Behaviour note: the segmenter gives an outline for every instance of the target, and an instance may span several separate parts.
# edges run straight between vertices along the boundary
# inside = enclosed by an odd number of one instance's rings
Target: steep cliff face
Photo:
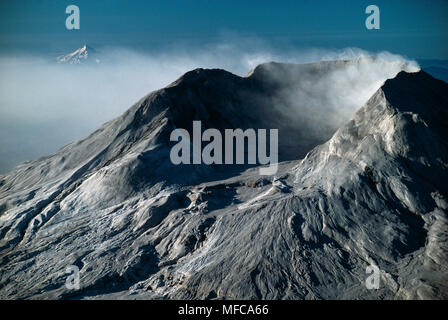
[[[247,77],[242,78],[222,70],[195,70],[187,73],[171,85],[146,96],[121,116],[107,123],[85,139],[68,145],[53,155],[23,164],[0,179],[0,297],[7,298],[121,297],[126,298],[259,298],[276,299],[329,298],[442,298],[446,296],[447,252],[447,135],[448,85],[423,73],[402,73],[372,91],[379,79],[365,80],[371,99],[345,124],[337,129],[344,114],[323,123],[320,117],[310,117],[304,101],[315,104],[330,102],[348,110],[353,101],[343,99],[345,91],[334,97],[337,87],[329,89],[330,95],[321,91],[332,81],[322,78],[356,66],[359,62],[331,62],[300,66],[269,64],[258,67]],[[169,160],[171,131],[178,127],[191,130],[192,120],[201,120],[205,128],[279,128],[279,158],[283,161],[276,177],[259,177],[258,169],[232,166],[174,165]],[[373,262],[382,270],[380,290],[367,290],[365,286],[365,268]],[[80,290],[72,291],[64,287],[67,265],[77,265],[81,272]]]

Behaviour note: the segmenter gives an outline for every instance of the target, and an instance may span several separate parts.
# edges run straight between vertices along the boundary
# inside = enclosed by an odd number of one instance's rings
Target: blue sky
[[[199,46],[233,36],[258,38],[276,46],[332,48],[357,47],[374,51],[386,50],[413,58],[448,59],[448,1],[436,0],[429,1],[395,0],[382,1],[340,0],[289,1],[285,0],[169,0],[157,1],[93,0],[71,1],[27,0],[19,1],[1,0],[0,5],[0,50],[38,51],[52,53],[59,53],[76,48],[85,43],[95,46],[123,46],[145,49],[161,48],[181,43]],[[65,7],[71,4],[78,5],[81,12],[81,29],[68,31],[65,27]],[[376,4],[381,9],[381,30],[367,30],[364,23],[367,16],[364,12],[368,4]]]

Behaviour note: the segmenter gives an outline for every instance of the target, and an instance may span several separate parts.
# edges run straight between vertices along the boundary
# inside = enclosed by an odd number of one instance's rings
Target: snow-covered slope
[[[58,63],[69,64],[81,64],[89,62],[99,63],[101,61],[97,58],[95,58],[96,51],[94,48],[90,47],[87,45],[83,45],[82,47],[69,54],[60,56],[56,59]]]
[[[135,298],[266,298],[270,299],[335,298],[447,298],[447,169],[448,85],[422,72],[399,74],[370,93],[371,97],[355,115],[339,129],[330,121],[324,131],[313,135],[311,130],[318,123],[308,119],[297,126],[303,107],[291,93],[308,94],[307,102],[330,101],[323,91],[316,97],[308,91],[326,75],[359,66],[359,61],[299,65],[263,64],[244,79],[221,70],[198,69],[187,73],[169,86],[145,97],[121,116],[107,123],[85,139],[68,145],[53,155],[23,164],[0,179],[0,298]],[[279,128],[280,157],[284,160],[276,177],[260,177],[257,169],[232,166],[173,166],[169,160],[169,135],[174,128],[191,129],[192,120],[201,120],[206,128]],[[380,289],[371,291],[365,288],[365,267],[374,262],[382,271]],[[81,289],[73,291],[64,287],[67,265],[77,265],[81,271]],[[365,79],[367,88],[379,80]],[[335,99],[335,88],[327,86]]]

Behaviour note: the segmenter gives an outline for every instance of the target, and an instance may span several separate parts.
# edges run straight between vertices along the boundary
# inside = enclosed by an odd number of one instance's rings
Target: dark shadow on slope
[[[147,279],[151,275],[159,271],[159,266],[158,268],[159,259],[154,246],[149,244],[144,247],[140,248],[139,252],[131,264],[120,274],[116,273],[99,278],[95,283],[89,286],[73,292],[62,294],[60,298],[63,299],[80,299],[86,297],[106,294],[128,290],[133,285],[140,281]]]

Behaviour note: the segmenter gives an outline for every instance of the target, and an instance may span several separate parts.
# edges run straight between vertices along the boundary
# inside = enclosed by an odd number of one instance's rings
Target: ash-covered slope
[[[316,122],[308,121],[307,126],[293,126],[301,117],[283,112],[288,108],[300,114],[302,106],[293,98],[297,92],[315,102],[327,100],[312,96],[307,89],[321,82],[322,77],[356,66],[356,61],[299,66],[270,64],[259,67],[248,77],[242,78],[221,70],[195,70],[186,74],[173,84],[142,99],[120,117],[111,121],[85,139],[66,146],[54,155],[23,164],[0,180],[0,296],[4,298],[132,297],[155,298],[375,298],[444,297],[446,280],[446,163],[447,85],[421,72],[414,74],[401,73],[395,79],[387,81],[360,111],[325,144],[312,150],[303,161],[282,163],[276,179],[259,176],[256,168],[241,172],[242,168],[199,166],[173,166],[169,159],[169,134],[176,127],[191,129],[192,120],[201,120],[206,128],[279,128],[280,156],[284,159],[298,159],[336,130],[331,123],[324,133],[308,136]],[[373,261],[384,271],[379,291],[368,291],[364,285],[365,267]],[[64,287],[67,265],[77,265],[81,271],[81,289],[73,291]]]
[[[448,198],[448,85],[421,71],[417,73],[400,73],[394,80],[388,80],[363,108],[325,144],[314,149],[294,170],[296,176],[294,182],[298,198],[311,200],[310,208],[303,217],[302,232],[303,239],[308,238],[311,243],[319,243],[322,235],[336,242],[348,255],[364,261],[365,265],[373,263],[382,268],[383,284],[378,293],[371,293],[368,297],[412,298],[448,298],[448,222],[447,218]],[[355,281],[352,297],[363,297],[365,292],[356,287]],[[349,274],[359,275],[362,269]]]

